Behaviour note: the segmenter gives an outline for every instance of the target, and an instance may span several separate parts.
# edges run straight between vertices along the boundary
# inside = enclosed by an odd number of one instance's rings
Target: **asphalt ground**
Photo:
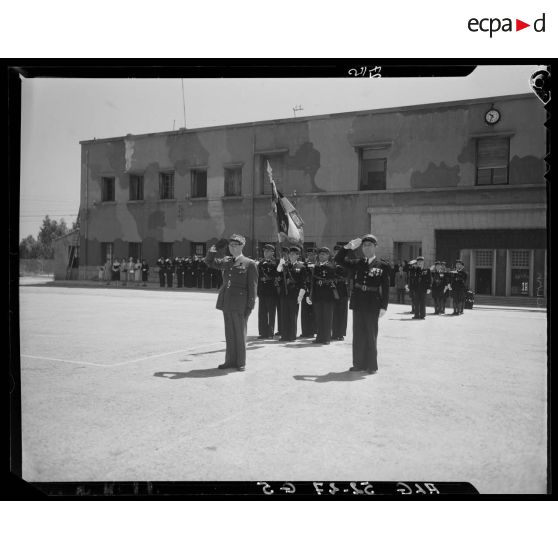
[[[23,279],[20,293],[23,477],[29,481],[309,481],[313,480],[376,481],[384,480],[469,481],[482,493],[542,493],[546,492],[547,440],[547,313],[541,310],[477,307],[458,317],[432,315],[429,307],[426,320],[412,320],[408,305],[392,304],[380,322],[378,374],[372,376],[347,371],[351,364],[352,325],[350,312],[346,340],[325,346],[311,344],[308,339],[289,343],[257,339],[257,306],[248,323],[247,371],[217,370],[225,352],[223,314],[215,309],[216,291],[182,291],[42,286]]]

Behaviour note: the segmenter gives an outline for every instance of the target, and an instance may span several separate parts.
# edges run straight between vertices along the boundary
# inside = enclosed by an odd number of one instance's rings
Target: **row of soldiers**
[[[280,260],[275,257],[275,247],[271,244],[266,244],[263,251],[265,256],[257,261],[258,271],[258,280],[257,293],[259,300],[258,323],[260,339],[273,339],[277,315],[278,334],[281,341],[294,341],[297,337],[297,324],[299,309],[301,317],[301,338],[310,338],[316,336],[314,343],[329,344],[331,340],[343,340],[346,334],[349,296],[349,279],[344,268],[334,261],[329,248],[309,249],[305,259],[301,259],[301,249],[297,246],[282,249]],[[342,246],[335,246],[333,257],[337,254]]]
[[[415,260],[409,262],[410,267],[408,273],[409,280],[406,289],[411,295],[413,319],[425,319],[426,295],[431,293],[434,302],[435,314],[445,314],[446,302],[450,292],[453,300],[453,315],[463,314],[464,303],[467,290],[467,274],[465,270],[463,261],[459,260],[455,261],[455,270],[448,270],[444,261],[436,261],[432,270],[424,266],[424,258],[420,256]]]
[[[159,281],[160,287],[172,288],[176,282],[176,288],[200,288],[211,289],[220,288],[222,281],[222,274],[217,270],[208,267],[203,258],[197,256],[193,256],[189,258],[184,257],[166,258],[159,258],[157,261]]]

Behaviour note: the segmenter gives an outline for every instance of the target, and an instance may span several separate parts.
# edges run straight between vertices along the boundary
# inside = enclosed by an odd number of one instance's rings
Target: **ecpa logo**
[[[519,31],[531,26],[532,25],[519,19],[515,18],[515,30],[513,27],[512,18],[484,18],[480,19],[476,18],[471,18],[468,22],[468,29],[472,32],[488,32],[490,39],[495,32],[508,32]],[[543,13],[541,17],[535,20],[532,26],[535,32],[545,32],[545,13]]]

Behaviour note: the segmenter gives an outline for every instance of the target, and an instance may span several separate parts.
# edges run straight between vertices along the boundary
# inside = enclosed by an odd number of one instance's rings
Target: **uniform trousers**
[[[426,291],[422,290],[416,290],[415,293],[415,317],[424,318],[426,314]]]
[[[364,370],[368,369],[373,370],[378,370],[377,359],[377,343],[378,329],[379,309],[369,311],[365,311],[353,310],[353,341],[352,345],[353,353],[353,366],[359,369]]]
[[[314,315],[313,307],[306,302],[306,297],[304,297],[301,306],[301,335],[304,337],[313,337],[316,332],[315,316]]]
[[[182,270],[177,272],[177,286],[178,288],[182,288],[183,286],[183,279],[184,275]]]
[[[258,323],[259,335],[265,337],[273,337],[275,325],[275,318],[277,307],[277,296],[259,296]]]
[[[167,287],[172,287],[173,283],[173,275],[172,271],[166,273],[166,283]]]
[[[277,298],[277,330],[280,336],[281,334],[282,336],[282,325],[283,321],[282,310],[281,311],[282,305],[282,297]]]
[[[326,343],[330,342],[331,338],[332,326],[333,319],[334,303],[333,301],[318,300],[313,302],[317,332],[316,337],[316,342]]]
[[[416,308],[416,291],[413,289],[409,291],[409,292],[411,300],[411,310],[413,314],[416,314],[417,313]]]
[[[334,301],[333,320],[331,337],[335,338],[342,337],[346,336],[347,321],[348,315],[348,305],[349,299],[346,297],[340,297],[339,299]]]
[[[296,340],[298,311],[299,311],[299,305],[296,298],[281,297],[280,301],[281,309],[281,323],[280,330],[281,338],[288,341],[292,341]]]
[[[435,309],[435,313],[439,314],[444,312],[445,308],[445,299],[443,290],[438,290],[432,289],[432,295]]]
[[[229,312],[223,311],[225,327],[226,347],[225,363],[234,366],[245,366],[246,362],[247,319],[243,312]]]
[[[459,313],[463,312],[464,303],[465,295],[465,289],[455,289],[454,287],[453,291],[453,305],[454,311]]]

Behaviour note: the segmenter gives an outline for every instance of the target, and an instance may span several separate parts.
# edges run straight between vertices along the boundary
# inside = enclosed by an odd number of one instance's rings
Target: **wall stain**
[[[438,187],[442,188],[452,186],[457,186],[459,182],[460,170],[459,165],[452,166],[448,166],[443,162],[438,165],[430,162],[427,168],[424,172],[416,171],[412,172],[410,183],[412,188],[423,188]]]

